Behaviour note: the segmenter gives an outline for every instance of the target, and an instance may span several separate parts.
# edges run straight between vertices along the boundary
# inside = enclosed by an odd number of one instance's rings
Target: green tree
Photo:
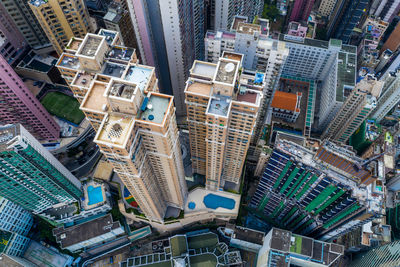
[[[275,20],[279,15],[279,11],[276,6],[275,4],[266,4],[268,3],[264,4],[264,8],[262,14],[262,18],[269,19],[271,21]]]

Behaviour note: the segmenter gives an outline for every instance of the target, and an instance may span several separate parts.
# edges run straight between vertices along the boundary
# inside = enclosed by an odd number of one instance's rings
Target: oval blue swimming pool
[[[204,197],[203,202],[207,208],[216,209],[220,207],[223,208],[232,210],[235,206],[235,200],[225,197],[210,193],[211,194],[208,194]]]

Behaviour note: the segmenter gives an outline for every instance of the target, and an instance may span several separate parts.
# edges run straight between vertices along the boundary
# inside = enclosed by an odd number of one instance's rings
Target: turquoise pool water
[[[207,208],[216,209],[220,207],[232,210],[235,206],[235,200],[234,200],[230,198],[224,197],[210,193],[204,197],[203,202]]]
[[[104,201],[103,197],[102,190],[101,186],[99,186],[95,187],[91,185],[87,187],[88,199],[88,205],[92,205],[97,204]]]
[[[188,204],[188,208],[192,210],[195,209],[196,206],[194,202],[189,202]]]

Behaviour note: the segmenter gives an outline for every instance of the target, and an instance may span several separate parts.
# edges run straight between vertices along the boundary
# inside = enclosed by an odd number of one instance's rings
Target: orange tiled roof
[[[296,111],[297,97],[297,95],[293,93],[289,93],[280,91],[276,91],[274,96],[272,102],[271,106],[274,108],[284,109],[285,110]]]

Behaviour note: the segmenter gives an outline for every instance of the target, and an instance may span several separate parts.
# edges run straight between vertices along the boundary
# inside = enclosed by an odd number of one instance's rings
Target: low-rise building
[[[257,267],[277,266],[278,267],[300,266],[309,267],[340,266],[342,258],[344,254],[344,247],[333,243],[327,243],[303,236],[294,234],[289,231],[273,228],[265,237],[263,246],[258,253]]]
[[[273,112],[273,116],[284,120],[292,123],[296,121],[300,113],[300,104],[302,93],[298,91],[296,94],[292,93],[288,93],[279,91],[276,91],[272,101],[271,105]]]
[[[125,232],[123,228],[118,221],[114,222],[110,214],[109,214],[102,217],[80,224],[65,228],[65,226],[60,227],[53,230],[53,234],[62,249],[66,249],[72,252],[75,252],[81,249],[88,248],[109,240],[114,239],[118,236],[124,234]]]

